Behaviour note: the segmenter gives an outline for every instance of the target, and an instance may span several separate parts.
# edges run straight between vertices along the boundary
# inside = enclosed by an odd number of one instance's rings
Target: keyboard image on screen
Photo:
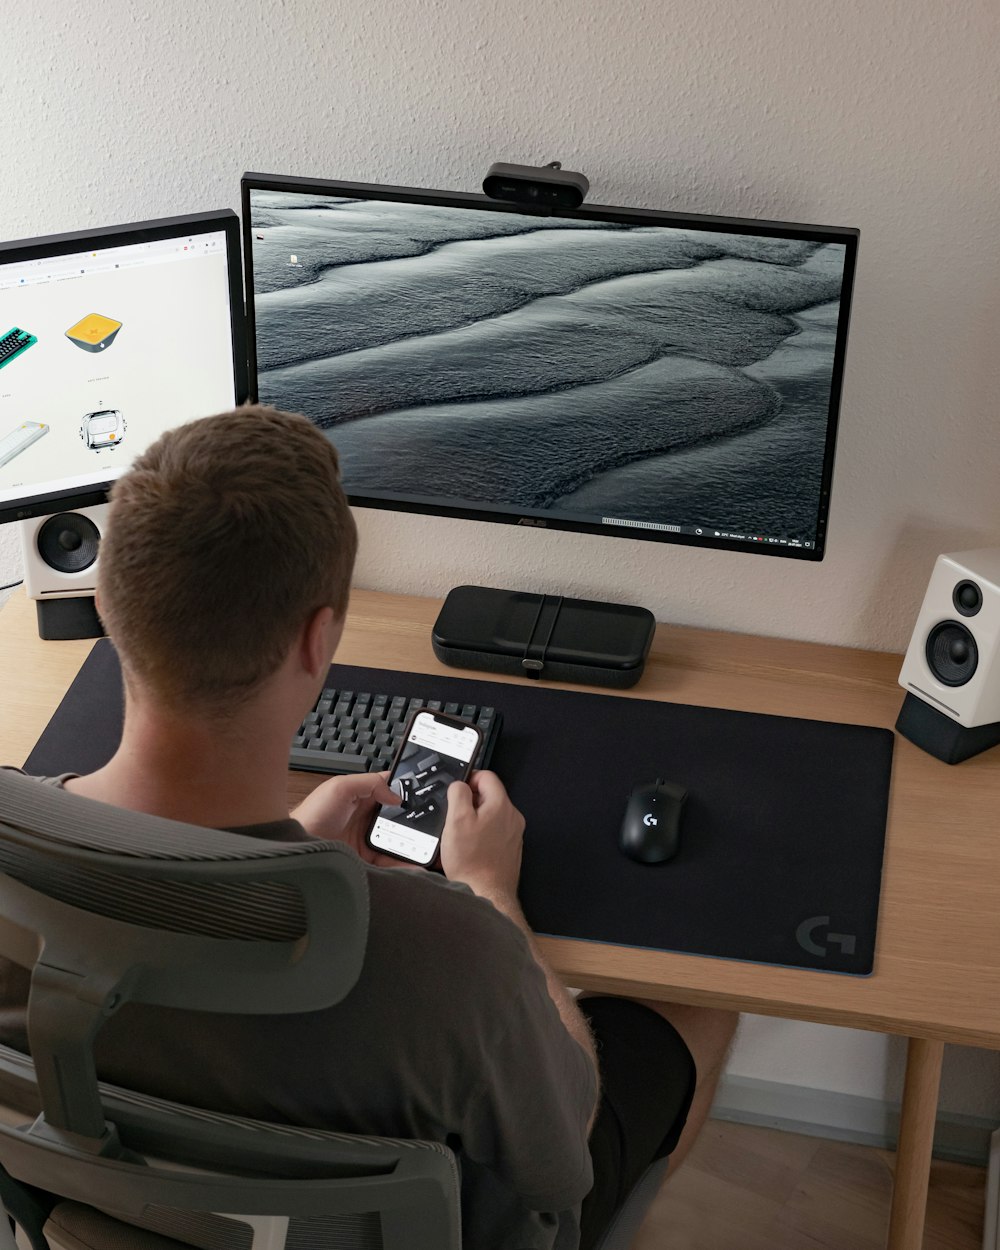
[[[391,763],[411,716],[420,708],[461,718],[478,727],[483,733],[482,746],[473,763],[474,768],[487,768],[501,727],[502,716],[496,709],[469,704],[463,705],[383,693],[359,692],[326,688],[322,692],[313,710],[307,715],[293,741],[288,766],[293,769],[337,774],[385,770]]]
[[[0,336],[0,369],[8,364],[23,352],[36,343],[38,338],[28,332],[16,326]]]

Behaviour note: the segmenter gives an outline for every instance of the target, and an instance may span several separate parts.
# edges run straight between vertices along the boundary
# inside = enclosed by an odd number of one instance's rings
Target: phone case
[[[629,688],[640,679],[655,631],[655,617],[646,609],[634,606],[474,586],[458,586],[449,593],[431,633],[433,649],[440,661],[453,666],[616,688]]]

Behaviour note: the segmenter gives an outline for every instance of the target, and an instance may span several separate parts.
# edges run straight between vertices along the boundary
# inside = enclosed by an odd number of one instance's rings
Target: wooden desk
[[[910,1039],[889,1250],[920,1250],[943,1043],[1000,1047],[1000,750],[951,768],[898,739],[893,774],[875,974],[865,979],[547,938],[544,952],[568,983],[576,986],[900,1034]],[[731,709],[892,727],[903,695],[897,683],[899,656],[660,625],[642,682],[621,697],[655,698]],[[0,613],[0,761],[22,764],[92,645],[88,642],[44,643],[37,636],[33,607],[19,590]],[[454,675],[434,658],[429,633],[440,602],[357,591],[337,658],[345,663]],[[292,797],[303,795],[316,781],[302,773],[289,776]]]

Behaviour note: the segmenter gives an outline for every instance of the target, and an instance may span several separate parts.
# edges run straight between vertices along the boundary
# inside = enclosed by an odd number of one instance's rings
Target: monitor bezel
[[[235,406],[243,405],[249,395],[248,344],[241,262],[242,252],[239,217],[231,208],[109,227],[104,227],[0,243],[0,265],[28,261],[48,256],[61,256],[83,251],[161,241],[175,236],[225,232],[226,242],[232,343]],[[114,478],[107,481],[62,489],[41,494],[28,492],[22,499],[0,502],[0,524],[106,503]]]
[[[474,209],[529,216],[694,228],[717,233],[738,233],[843,244],[846,250],[831,384],[825,448],[814,547],[783,546],[766,542],[730,540],[591,522],[503,513],[488,509],[348,494],[352,506],[517,525],[533,529],[558,530],[643,540],[715,550],[726,550],[817,562],[825,557],[827,543],[831,488],[843,387],[844,369],[859,238],[857,228],[707,215],[615,206],[585,204],[576,209],[549,209],[495,200],[483,194],[246,172],[241,179],[241,198],[250,400],[258,402],[251,214],[250,195],[257,190],[334,196]]]

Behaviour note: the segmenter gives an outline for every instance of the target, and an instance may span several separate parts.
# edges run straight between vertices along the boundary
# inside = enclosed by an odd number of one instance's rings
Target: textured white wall
[[[1000,9],[993,0],[895,0],[818,5],[799,0],[702,0],[614,5],[585,0],[351,2],[335,5],[225,0],[195,7],[41,0],[7,33],[1,55],[4,106],[29,124],[6,142],[0,234],[5,237],[237,203],[238,176],[243,168],[473,189],[492,159],[561,160],[590,174],[596,201],[857,225],[862,238],[827,558],[821,566],[633,542],[372,513],[364,516],[361,585],[438,593],[462,579],[643,602],[662,619],[883,648],[903,648],[935,554],[998,541],[1000,505],[993,469],[1000,452],[995,324],[1000,287],[997,61]]]
[[[242,169],[472,189],[493,160],[560,160],[590,176],[593,201],[859,226],[862,237],[827,557],[820,565],[376,512],[362,514],[361,586],[440,594],[459,580],[624,599],[649,606],[659,619],[886,649],[903,649],[936,553],[1000,542],[997,313],[1000,302],[1000,148],[997,144],[1000,8],[994,0],[841,0],[834,5],[797,0],[680,0],[617,5],[588,0],[366,0],[327,5],[317,0],[218,0],[202,6],[39,0],[8,23],[0,53],[0,96],[7,116],[25,119],[25,131],[5,136],[0,236],[6,238],[237,204]],[[991,1058],[965,1059],[955,1069],[963,1111],[981,1097],[1000,1110]],[[767,1021],[755,1035],[762,1065],[792,1051],[793,1026]],[[837,1034],[812,1045],[813,1067],[794,1069],[803,1082],[822,1086]],[[882,1071],[884,1043],[863,1037],[850,1062]],[[18,574],[11,546],[0,541],[0,585]],[[747,1042],[737,1055],[748,1075]]]
[[[3,588],[21,577],[21,560],[16,528],[14,525],[0,526],[0,607],[13,591]]]

